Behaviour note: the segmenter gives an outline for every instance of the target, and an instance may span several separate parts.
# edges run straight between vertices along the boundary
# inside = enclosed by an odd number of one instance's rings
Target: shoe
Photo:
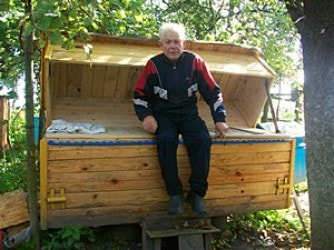
[[[174,195],[170,196],[169,206],[168,210],[168,214],[173,215],[178,215],[183,213],[184,198],[183,194],[178,194],[180,195]]]
[[[200,217],[205,217],[207,213],[207,209],[205,205],[203,197],[194,192],[190,191],[187,196],[186,201],[191,204],[192,208],[193,211]]]

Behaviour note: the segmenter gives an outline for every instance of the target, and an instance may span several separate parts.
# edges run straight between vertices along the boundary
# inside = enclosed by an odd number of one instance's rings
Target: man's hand
[[[221,138],[225,138],[226,135],[229,127],[228,126],[225,122],[217,122],[216,124],[215,122],[216,137]]]
[[[155,133],[158,127],[157,121],[156,120],[153,116],[149,115],[150,116],[145,117],[143,121],[142,120],[143,129],[147,132],[153,134]]]

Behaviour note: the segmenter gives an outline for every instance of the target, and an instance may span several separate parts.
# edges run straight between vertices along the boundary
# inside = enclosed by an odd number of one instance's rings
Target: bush
[[[3,193],[15,190],[16,189],[22,188],[26,190],[27,185],[26,172],[26,160],[27,150],[26,152],[25,125],[24,112],[21,110],[12,112],[9,127],[9,136],[10,148],[4,151],[2,154],[0,165],[0,178],[1,182],[0,189],[0,193]]]

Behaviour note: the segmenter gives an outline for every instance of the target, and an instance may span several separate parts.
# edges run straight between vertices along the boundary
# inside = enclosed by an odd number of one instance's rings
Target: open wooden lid
[[[44,58],[53,61],[61,61],[65,63],[78,63],[110,65],[111,64],[122,66],[144,66],[149,59],[155,55],[161,52],[158,40],[154,39],[120,37],[92,34],[90,42],[76,42],[76,47],[72,50],[67,50],[59,46],[49,45]],[[200,55],[205,61],[209,69],[213,73],[230,74],[237,75],[261,77],[270,79],[276,76],[274,72],[262,58],[258,50],[254,48],[248,48],[237,45],[218,42],[187,41],[185,49],[190,50]],[[83,48],[87,44],[92,45],[93,49],[89,59]]]

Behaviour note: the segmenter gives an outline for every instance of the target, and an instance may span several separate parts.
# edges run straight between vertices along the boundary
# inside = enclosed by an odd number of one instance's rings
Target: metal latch
[[[288,192],[291,187],[290,182],[289,184],[289,179],[290,178],[286,177],[282,180],[279,179],[281,178],[277,178],[276,183],[276,195],[283,194],[288,194]]]
[[[54,188],[51,188],[49,191],[49,196],[47,199],[47,203],[51,204],[50,205],[50,209],[65,209],[66,202],[65,189],[66,188],[60,188],[58,193]]]

